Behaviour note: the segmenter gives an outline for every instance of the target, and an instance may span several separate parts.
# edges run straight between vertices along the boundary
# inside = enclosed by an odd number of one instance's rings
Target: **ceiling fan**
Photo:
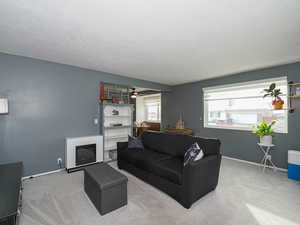
[[[132,88],[132,91],[130,95],[131,98],[135,98],[139,95],[135,88]]]

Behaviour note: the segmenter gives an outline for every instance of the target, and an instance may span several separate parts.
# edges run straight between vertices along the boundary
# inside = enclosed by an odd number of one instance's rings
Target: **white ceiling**
[[[226,75],[232,73],[291,62],[300,61],[300,0],[149,0],[20,0],[0,0],[0,52],[4,52],[82,67],[172,85]]]

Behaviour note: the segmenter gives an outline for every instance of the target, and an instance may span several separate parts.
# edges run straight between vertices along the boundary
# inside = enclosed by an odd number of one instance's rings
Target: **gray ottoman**
[[[103,215],[123,206],[127,204],[127,177],[105,163],[101,163],[86,167],[84,170],[84,188],[86,193],[97,209],[101,215]]]

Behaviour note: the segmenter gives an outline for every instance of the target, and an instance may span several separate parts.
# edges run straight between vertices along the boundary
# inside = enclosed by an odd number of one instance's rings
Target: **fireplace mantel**
[[[103,160],[103,136],[98,135],[96,136],[74,137],[70,138],[66,138],[65,153],[65,166],[68,171],[75,169],[78,167],[86,165],[93,163],[102,162]],[[95,144],[96,146],[96,153],[95,162],[90,162],[86,164],[76,165],[76,147],[93,145]]]

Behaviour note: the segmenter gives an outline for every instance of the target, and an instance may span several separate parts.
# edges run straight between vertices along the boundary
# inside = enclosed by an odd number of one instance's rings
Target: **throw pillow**
[[[184,156],[184,166],[186,166],[189,162],[194,161],[195,161],[199,160],[203,158],[204,154],[202,150],[197,143],[194,143],[186,152]]]
[[[141,139],[139,138],[141,137],[131,137],[129,134],[128,136],[128,149],[133,148],[144,149],[144,147]]]

